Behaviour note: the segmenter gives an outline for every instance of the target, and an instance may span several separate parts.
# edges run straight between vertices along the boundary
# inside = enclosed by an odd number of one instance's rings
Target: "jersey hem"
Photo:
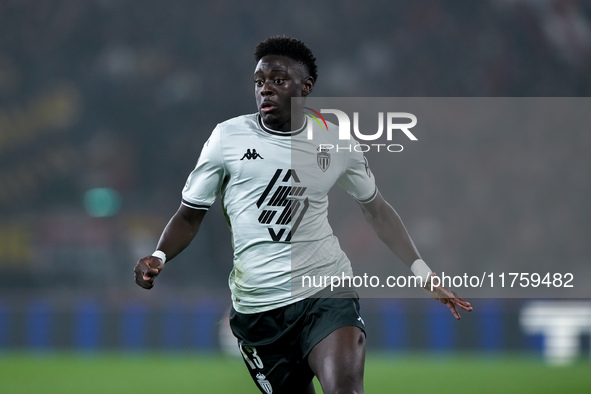
[[[374,193],[369,197],[369,198],[361,200],[359,199],[357,199],[358,202],[362,204],[366,204],[369,203],[375,199],[378,193],[378,190],[376,186]]]
[[[232,300],[233,308],[238,312],[244,314],[251,314],[260,313],[268,311],[287,306],[300,301],[308,297],[297,297],[299,298],[294,298],[281,302],[272,305],[266,304],[262,306],[247,306],[241,305],[234,300]]]

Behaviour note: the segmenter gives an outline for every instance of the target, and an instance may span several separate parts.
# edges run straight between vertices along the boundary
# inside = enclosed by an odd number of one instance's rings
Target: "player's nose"
[[[270,81],[266,81],[268,82],[264,82],[262,88],[261,86],[260,94],[265,97],[266,96],[273,95],[274,93],[274,91],[272,90]]]

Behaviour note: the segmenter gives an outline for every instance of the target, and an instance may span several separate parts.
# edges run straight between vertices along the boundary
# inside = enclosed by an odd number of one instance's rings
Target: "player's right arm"
[[[203,147],[196,166],[189,176],[182,193],[182,203],[165,228],[157,245],[157,250],[163,252],[167,261],[172,259],[188,246],[197,233],[208,208],[213,204],[227,174],[223,161],[223,155],[221,145],[221,127],[217,126]],[[151,289],[155,279],[164,266],[164,262],[159,258],[154,256],[148,256],[138,261],[134,269],[136,283],[146,289]]]
[[[207,210],[203,209],[194,209],[182,204],[172,217],[163,231],[157,246],[157,250],[162,251],[166,256],[167,262],[176,256],[189,245],[199,230],[201,224]],[[143,288],[150,289],[153,287],[155,279],[164,267],[164,263],[160,258],[153,256],[148,256],[139,260],[134,269],[136,283]]]

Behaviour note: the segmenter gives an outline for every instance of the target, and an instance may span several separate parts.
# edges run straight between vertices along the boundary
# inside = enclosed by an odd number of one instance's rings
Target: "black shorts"
[[[253,379],[262,393],[302,393],[309,385],[314,375],[307,362],[307,357],[314,346],[338,328],[346,326],[356,326],[365,332],[364,324],[359,314],[359,305],[357,293],[350,298],[310,298],[279,308],[257,314],[244,314],[237,312],[232,308],[230,315],[230,325],[233,333],[237,338],[241,353]]]

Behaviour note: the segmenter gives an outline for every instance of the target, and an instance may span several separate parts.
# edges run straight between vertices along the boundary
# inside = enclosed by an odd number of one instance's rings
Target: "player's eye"
[[[285,79],[280,79],[278,78],[274,80],[274,83],[280,85],[284,83],[285,81]]]
[[[263,81],[259,79],[256,79],[254,82],[257,87],[259,87],[263,86]]]

